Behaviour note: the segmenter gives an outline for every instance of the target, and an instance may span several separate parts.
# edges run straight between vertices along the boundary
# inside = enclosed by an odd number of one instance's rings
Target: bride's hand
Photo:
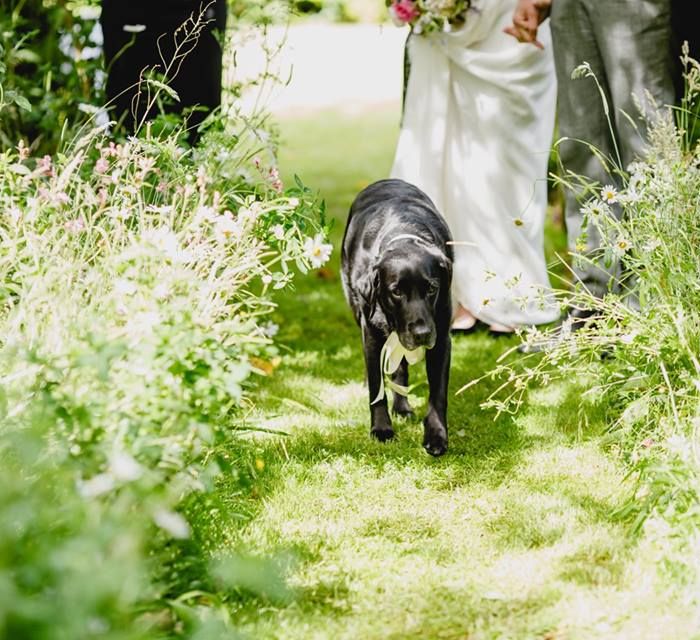
[[[552,0],[519,0],[513,15],[513,24],[504,28],[504,32],[514,37],[520,42],[531,43],[542,50],[544,46],[537,38],[538,28],[542,21],[548,16]]]

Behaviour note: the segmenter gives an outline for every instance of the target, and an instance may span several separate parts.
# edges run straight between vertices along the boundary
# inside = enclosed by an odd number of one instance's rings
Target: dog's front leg
[[[386,391],[380,400],[374,402],[380,390],[382,379],[382,375],[380,358],[383,345],[386,339],[382,332],[371,326],[363,319],[362,325],[363,333],[363,346],[366,366],[369,395],[371,422],[371,435],[382,442],[392,439],[394,434],[388,410],[388,405]]]
[[[423,445],[427,452],[434,456],[440,456],[446,452],[448,443],[447,426],[447,395],[451,354],[451,340],[448,328],[439,332],[435,346],[426,352],[426,368],[429,387],[429,405],[428,412],[423,422],[424,426],[424,436]]]
[[[393,405],[392,407],[394,414],[404,417],[414,417],[414,412],[406,396],[393,392]],[[404,357],[396,370],[392,376],[392,382],[403,387],[408,387],[409,378],[408,363]]]

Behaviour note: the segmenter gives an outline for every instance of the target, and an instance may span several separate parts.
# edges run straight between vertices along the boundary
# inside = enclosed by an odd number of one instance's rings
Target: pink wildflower
[[[57,192],[53,192],[45,188],[40,188],[38,192],[40,198],[46,203],[55,207],[60,207],[70,203],[70,198],[67,193],[63,191]]]
[[[142,173],[143,179],[148,173],[152,171],[155,165],[155,159],[151,157],[140,157],[137,162],[138,166]]]
[[[114,142],[110,142],[108,147],[102,147],[100,150],[101,156],[107,158],[111,157],[115,157],[118,155],[117,148]]]
[[[43,158],[39,159],[37,163],[37,167],[42,174],[49,176],[53,176],[53,171],[52,160],[49,155],[45,155]]]
[[[98,174],[102,174],[106,172],[109,168],[109,163],[104,157],[100,157],[95,164],[95,170]]]
[[[270,183],[273,189],[279,193],[280,193],[284,190],[283,184],[280,178],[278,169],[276,167],[272,167],[269,171],[269,175]]]
[[[85,225],[82,219],[77,219],[68,221],[64,224],[64,228],[71,234],[77,234],[85,229]]]
[[[415,3],[411,0],[395,0],[389,8],[389,12],[394,22],[399,26],[410,23],[417,19],[420,15],[420,12]]]
[[[20,140],[16,148],[18,153],[18,157],[20,161],[26,160],[29,156],[29,148],[25,144],[23,140]]]
[[[649,437],[644,439],[641,443],[642,447],[646,448],[650,448],[651,447],[655,444],[653,439]]]
[[[209,179],[206,172],[206,168],[202,165],[200,165],[197,171],[196,178],[197,184],[201,191],[209,181]]]

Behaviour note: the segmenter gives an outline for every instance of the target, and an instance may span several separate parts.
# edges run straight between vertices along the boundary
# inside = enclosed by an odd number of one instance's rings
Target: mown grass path
[[[453,639],[686,638],[682,611],[658,593],[654,552],[632,541],[611,514],[623,496],[623,468],[602,448],[603,416],[581,401],[577,388],[554,387],[532,392],[528,409],[515,418],[484,412],[478,407],[495,383],[485,382],[449,400],[450,450],[443,459],[431,459],[421,448],[421,422],[399,422],[397,440],[384,446],[369,439],[367,402],[359,333],[341,295],[337,252],[328,270],[299,279],[296,290],[282,298],[275,319],[281,324],[279,342],[287,347],[280,367],[261,384],[255,410],[246,417],[250,425],[284,432],[290,435],[257,437],[258,482],[255,494],[245,500],[250,518],[226,533],[230,541],[260,555],[293,552],[288,581],[297,594],[290,603],[245,603],[237,613],[250,637],[310,639],[449,638]],[[396,111],[388,109],[357,117],[325,113],[283,122],[282,168],[292,168],[326,197],[330,214],[337,218],[334,240],[338,244],[348,205],[359,188],[387,173],[396,132]],[[488,369],[513,341],[478,333],[454,339],[451,392]],[[420,416],[425,404],[425,388],[417,389],[413,403]]]

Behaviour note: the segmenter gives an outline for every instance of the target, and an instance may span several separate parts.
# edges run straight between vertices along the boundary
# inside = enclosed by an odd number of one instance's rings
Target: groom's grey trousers
[[[672,78],[670,0],[552,0],[551,26],[558,87],[558,119],[560,136],[590,143],[606,156],[617,160],[613,142],[615,135],[623,170],[641,153],[644,147],[645,125],[632,95],[638,96],[646,107],[645,92],[649,92],[660,106],[672,104],[674,99]],[[619,186],[619,179],[607,172],[595,155],[584,142],[565,141],[558,147],[564,169],[599,182]],[[601,297],[611,288],[613,279],[619,277],[619,265],[605,267],[599,259],[596,266],[581,264],[575,266],[576,277],[595,295]],[[582,193],[566,189],[566,220],[570,251],[576,252],[577,240],[581,232],[583,217],[580,210]],[[572,70],[584,62],[588,62],[604,92],[610,109],[611,131],[604,112],[603,102],[593,78],[571,79]],[[586,236],[586,252],[595,255],[601,241],[597,230],[589,227]]]

